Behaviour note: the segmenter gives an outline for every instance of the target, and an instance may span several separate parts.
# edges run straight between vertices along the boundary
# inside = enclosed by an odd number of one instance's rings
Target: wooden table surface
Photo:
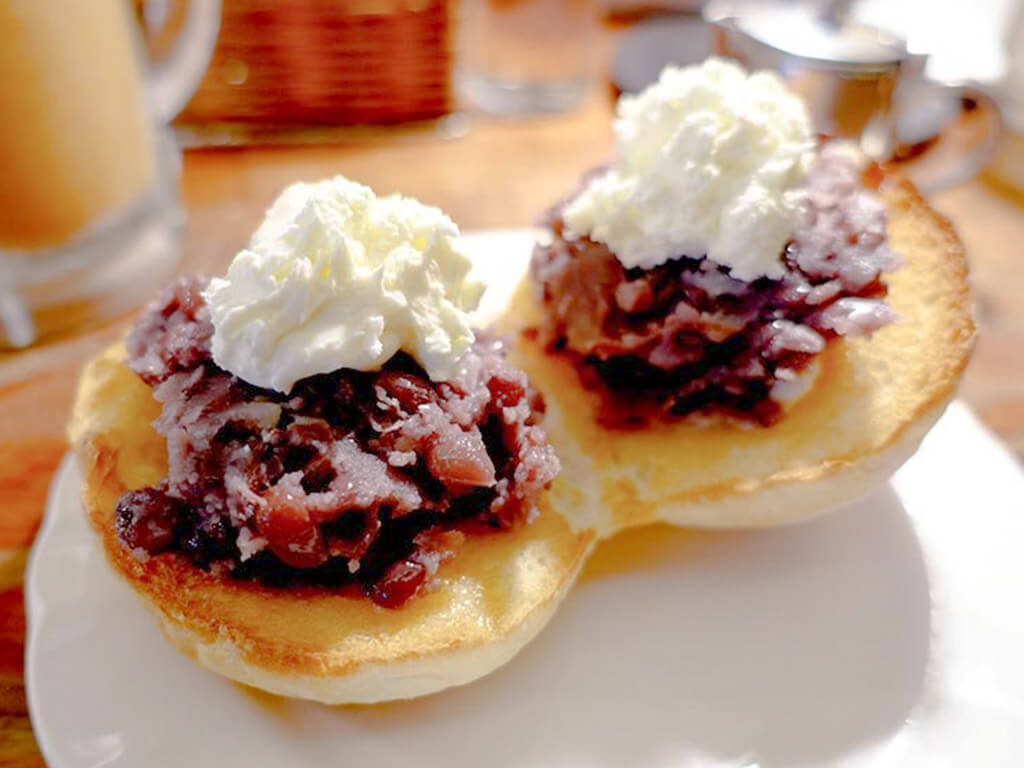
[[[287,182],[341,173],[373,186],[380,193],[403,192],[445,209],[465,229],[530,225],[541,210],[571,189],[581,172],[609,157],[611,100],[605,92],[595,92],[581,109],[569,115],[500,121],[466,118],[452,119],[440,129],[405,129],[328,146],[191,151],[185,154],[182,191],[188,213],[183,271],[220,272],[259,221],[266,206]],[[107,328],[68,344],[48,355],[29,378],[0,385],[0,689],[0,766],[42,766],[28,721],[22,671],[25,623],[22,595],[22,577],[28,549],[39,524],[49,479],[65,450],[63,430],[80,361],[115,335],[117,328]],[[953,220],[971,255],[980,330],[978,344],[960,394],[1003,439],[1024,459],[1024,259],[1019,255],[1024,238],[1024,199],[1001,190],[984,177],[933,196],[934,205]]]

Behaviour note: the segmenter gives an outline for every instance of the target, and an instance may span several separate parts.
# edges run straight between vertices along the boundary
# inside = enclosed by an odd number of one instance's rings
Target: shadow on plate
[[[483,681],[420,700],[360,708],[311,708],[303,715],[325,719],[380,744],[389,761],[408,760],[420,765],[522,766],[543,764],[600,766],[686,764],[820,765],[897,733],[921,695],[929,649],[929,587],[922,552],[910,521],[895,494],[888,486],[882,492],[820,520],[791,528],[739,533],[703,533],[656,526],[613,538],[595,553],[582,578],[546,631],[511,663]]]

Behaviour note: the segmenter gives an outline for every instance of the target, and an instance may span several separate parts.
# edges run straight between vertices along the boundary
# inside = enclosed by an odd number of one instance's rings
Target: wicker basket
[[[453,0],[223,0],[222,28],[211,65],[197,93],[179,119],[183,124],[234,122],[265,125],[339,125],[384,124],[438,117],[452,110]]]

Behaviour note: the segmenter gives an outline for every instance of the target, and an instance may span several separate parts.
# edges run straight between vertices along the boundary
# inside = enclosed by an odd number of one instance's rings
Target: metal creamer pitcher
[[[998,105],[983,87],[973,82],[942,82],[925,77],[926,56],[910,52],[900,37],[847,18],[844,1],[819,4],[731,0],[712,0],[704,7],[704,17],[714,28],[714,48],[718,53],[737,59],[751,69],[778,70],[792,88],[804,97],[816,129],[824,134],[857,139],[863,150],[873,158],[899,167],[924,190],[933,191],[970,178],[987,163],[996,147],[1003,126]]]

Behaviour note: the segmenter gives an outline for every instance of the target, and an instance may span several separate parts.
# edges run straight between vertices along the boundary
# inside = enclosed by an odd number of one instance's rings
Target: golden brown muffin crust
[[[887,277],[890,304],[902,319],[866,338],[836,340],[819,358],[819,375],[811,390],[770,427],[754,427],[722,419],[688,419],[627,430],[602,427],[597,421],[600,396],[583,388],[573,364],[566,357],[546,352],[541,342],[521,332],[543,322],[529,277],[521,284],[506,315],[505,326],[519,341],[511,362],[524,369],[548,401],[547,431],[569,475],[571,469],[602,478],[602,500],[609,510],[603,527],[613,530],[663,519],[683,524],[722,527],[772,524],[806,517],[833,506],[885,479],[913,450],[951,397],[967,362],[974,336],[965,252],[949,221],[933,211],[907,181],[890,179],[880,191],[888,212],[890,245],[905,258],[905,265]],[[817,509],[800,498],[823,492],[810,485],[835,481],[836,496],[830,505],[827,493],[813,499]]]
[[[83,502],[111,565],[146,599],[180,647],[196,656],[198,646],[220,644],[234,648],[246,666],[265,673],[341,679],[360,670],[419,660],[426,674],[433,659],[516,638],[518,631],[558,602],[571,584],[594,540],[595,532],[583,526],[574,527],[560,509],[583,509],[586,499],[580,491],[559,483],[542,497],[537,517],[511,532],[469,536],[453,558],[442,564],[431,586],[398,610],[381,608],[362,595],[321,587],[276,588],[219,577],[195,567],[183,554],[165,553],[138,560],[118,541],[112,521],[117,500],[127,490],[158,482],[166,473],[166,452],[163,439],[150,424],[160,411],[151,391],[123,362],[124,349],[117,345],[89,364],[83,374],[69,432],[85,479]]]

